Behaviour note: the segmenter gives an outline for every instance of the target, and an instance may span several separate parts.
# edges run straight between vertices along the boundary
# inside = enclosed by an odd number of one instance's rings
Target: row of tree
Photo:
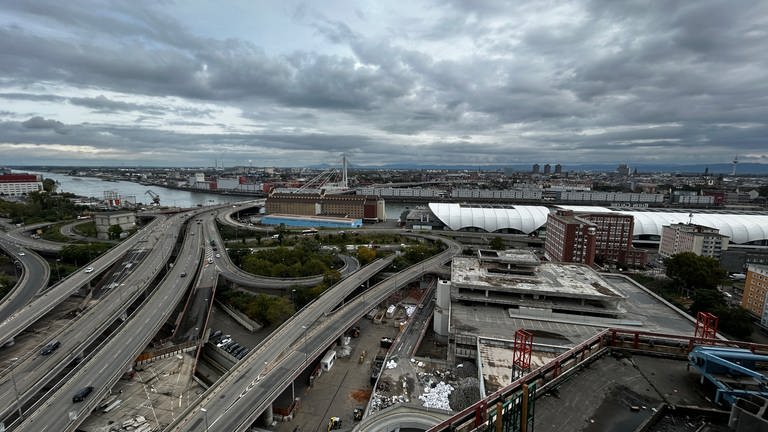
[[[684,252],[675,255],[665,260],[666,274],[670,279],[670,284],[667,288],[675,291],[681,296],[694,299],[689,307],[689,311],[694,317],[699,312],[709,312],[719,317],[719,329],[731,336],[740,339],[748,339],[752,331],[752,318],[748,311],[737,305],[732,305],[725,299],[723,294],[718,288],[727,281],[727,272],[715,258],[699,256],[691,252]]]

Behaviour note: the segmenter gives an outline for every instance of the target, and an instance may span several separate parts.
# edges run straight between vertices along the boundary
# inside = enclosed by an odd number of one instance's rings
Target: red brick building
[[[552,261],[584,263],[591,266],[596,263],[612,263],[630,266],[640,266],[645,265],[647,257],[646,251],[633,248],[632,243],[634,220],[631,215],[608,213],[576,213],[572,211],[562,210],[548,216],[547,227],[547,235],[544,247],[546,255]]]

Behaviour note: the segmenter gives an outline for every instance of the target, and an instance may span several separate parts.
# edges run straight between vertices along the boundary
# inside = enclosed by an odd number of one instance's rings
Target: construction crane
[[[160,203],[160,196],[156,193],[151,190],[147,190],[145,193],[145,194],[150,196],[154,205],[159,205]]]

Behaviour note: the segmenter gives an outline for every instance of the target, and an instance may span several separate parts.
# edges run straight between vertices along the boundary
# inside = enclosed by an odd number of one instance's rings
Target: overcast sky
[[[337,163],[344,152],[356,166],[395,163],[449,164],[580,163],[728,163],[736,154],[741,162],[768,162],[768,2],[759,0],[569,1],[420,0],[397,1],[190,0],[109,2],[0,0],[0,165],[39,164],[212,166],[215,160],[231,165],[288,166]]]

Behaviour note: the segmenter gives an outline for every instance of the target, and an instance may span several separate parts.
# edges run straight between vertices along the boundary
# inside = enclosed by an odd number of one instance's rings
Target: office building
[[[13,174],[7,173],[5,174],[0,174],[0,196],[19,196],[34,192],[42,191],[43,189],[42,179],[40,175],[30,174]]]
[[[741,306],[758,316],[761,317],[761,323],[764,327],[768,327],[768,312],[765,307],[766,303],[766,294],[768,294],[768,266],[752,264],[748,265],[741,304]]]
[[[662,231],[662,235],[659,248],[659,254],[664,257],[669,257],[678,253],[685,252],[692,252],[700,256],[705,256],[720,259],[722,251],[728,250],[729,239],[727,236],[720,234],[718,229],[694,224],[677,223],[663,226]]]
[[[561,210],[548,216],[547,223],[547,235],[544,247],[547,258],[553,261],[582,263],[591,266],[595,264],[618,264],[630,266],[644,266],[648,257],[644,250],[633,248],[632,241],[634,220],[632,216],[615,213],[578,213],[567,210]]]
[[[376,197],[356,195],[304,194],[297,193],[273,193],[266,199],[266,211],[270,214],[297,215],[302,216],[326,216],[356,219],[361,219],[365,221],[377,221],[385,219],[384,200]]]

